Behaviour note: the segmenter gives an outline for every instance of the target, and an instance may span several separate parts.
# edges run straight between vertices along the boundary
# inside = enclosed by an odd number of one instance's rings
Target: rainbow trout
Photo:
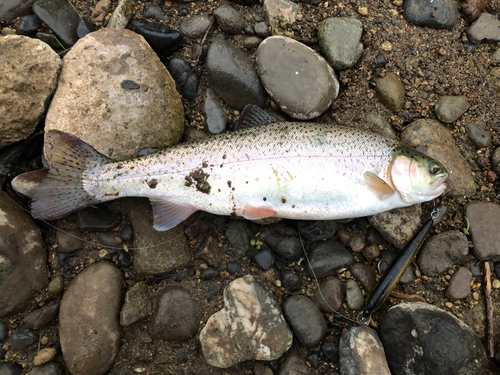
[[[312,123],[299,123],[279,121],[263,110],[254,106],[247,106],[242,115],[242,123],[252,127],[210,137],[191,143],[182,144],[148,156],[128,161],[115,162],[100,154],[90,146],[77,138],[62,132],[53,130],[46,132],[45,155],[50,167],[48,176],[38,187],[33,198],[32,213],[34,218],[49,220],[59,218],[71,212],[87,206],[123,197],[150,197],[154,212],[155,229],[163,231],[174,227],[199,209],[215,214],[242,216],[248,219],[260,219],[274,216],[288,219],[326,220],[362,217],[431,200],[443,193],[448,174],[443,165],[427,156],[374,133],[360,131],[352,128]]]

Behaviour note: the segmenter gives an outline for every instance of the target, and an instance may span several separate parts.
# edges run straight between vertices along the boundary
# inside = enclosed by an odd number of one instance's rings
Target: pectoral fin
[[[255,220],[262,219],[274,216],[278,213],[274,210],[269,208],[263,207],[259,207],[251,206],[247,205],[247,207],[246,205],[242,214],[243,217],[249,220]]]
[[[192,214],[198,210],[190,205],[181,205],[174,203],[168,201],[160,198],[150,198],[151,203],[153,208],[154,216],[154,228],[159,231],[165,231],[170,229],[174,227],[186,219]]]
[[[365,181],[368,186],[373,193],[381,200],[387,199],[391,197],[395,194],[394,190],[384,181],[372,172],[365,172],[364,175]]]

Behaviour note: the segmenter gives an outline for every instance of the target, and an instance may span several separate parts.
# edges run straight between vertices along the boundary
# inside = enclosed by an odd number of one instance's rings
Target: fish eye
[[[429,169],[428,169],[430,174],[435,175],[440,173],[442,169],[440,165],[434,162],[433,162],[429,164]]]

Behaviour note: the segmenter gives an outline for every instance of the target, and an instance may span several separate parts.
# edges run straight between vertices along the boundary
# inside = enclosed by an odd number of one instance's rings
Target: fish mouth
[[[437,180],[436,183],[431,186],[431,191],[434,193],[430,195],[432,195],[434,199],[435,198],[442,194],[446,189],[447,187],[446,181],[448,176],[448,173],[446,173]]]

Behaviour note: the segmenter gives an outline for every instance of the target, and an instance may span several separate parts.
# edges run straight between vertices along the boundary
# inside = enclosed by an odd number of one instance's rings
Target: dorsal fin
[[[247,104],[244,108],[241,115],[239,120],[234,126],[234,130],[250,127],[265,125],[280,121],[266,111],[257,106],[252,104]]]

